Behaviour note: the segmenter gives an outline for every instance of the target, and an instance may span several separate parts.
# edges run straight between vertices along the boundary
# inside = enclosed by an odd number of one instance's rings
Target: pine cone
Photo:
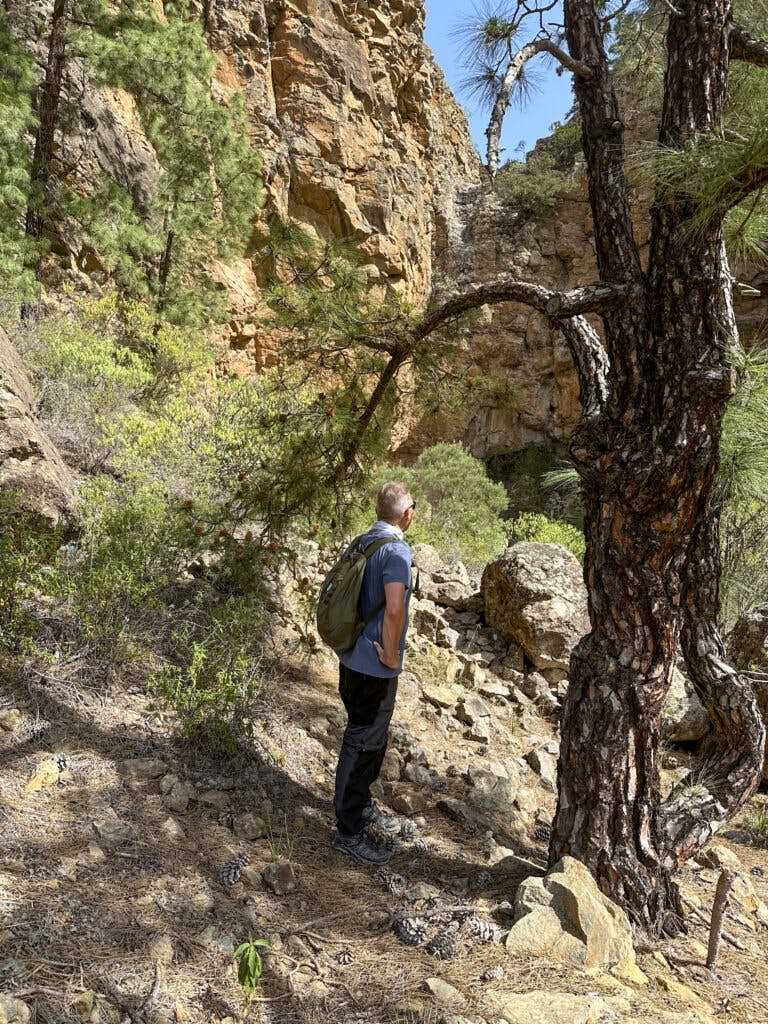
[[[66,770],[70,767],[70,758],[65,754],[55,754],[54,758],[58,771],[62,772]]]
[[[551,835],[551,828],[547,825],[540,825],[535,828],[533,834],[534,840],[541,843],[549,843]]]
[[[417,826],[411,819],[405,819],[402,823],[400,831],[401,838],[407,841],[412,841],[416,838],[417,832]]]
[[[486,889],[492,884],[492,877],[490,872],[483,870],[478,873],[477,880],[477,886],[481,889]]]
[[[418,838],[414,840],[413,850],[421,854],[428,854],[431,849],[429,841],[424,838]]]
[[[493,922],[485,920],[473,914],[467,921],[470,934],[474,936],[484,943],[494,943],[500,941],[501,935],[501,931],[497,925]]]
[[[751,869],[751,873],[755,876],[760,877],[764,877],[764,871],[761,867],[757,866],[753,866]]]
[[[382,866],[375,874],[374,878],[383,885],[390,894],[396,897],[400,897],[404,894],[406,887],[406,880],[401,876],[392,872]]]
[[[219,880],[224,887],[229,888],[235,885],[239,880],[241,876],[243,868],[250,862],[250,855],[246,852],[241,852],[223,865],[219,872]]]
[[[447,766],[446,771],[446,776],[453,778],[458,777],[461,773],[461,772],[458,766],[452,763]]]
[[[457,921],[436,933],[427,946],[427,951],[440,960],[449,960],[456,956],[459,946],[459,933]]]
[[[496,965],[488,969],[481,975],[481,980],[487,982],[503,979],[504,975],[504,968],[500,965]]]
[[[337,953],[335,958],[337,963],[341,966],[350,966],[353,962],[353,958],[351,954],[346,950],[342,950]]]
[[[413,946],[420,946],[426,941],[428,934],[428,924],[423,918],[417,917],[406,917],[395,921],[393,928],[398,939],[406,945]]]
[[[392,850],[398,848],[398,844],[394,836],[378,826],[374,823],[370,823],[365,828],[365,832],[368,838],[376,845],[385,850]]]

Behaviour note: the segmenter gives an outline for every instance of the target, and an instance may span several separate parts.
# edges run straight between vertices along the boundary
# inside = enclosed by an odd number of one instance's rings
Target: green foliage
[[[56,533],[41,529],[40,523],[25,508],[22,495],[13,490],[0,490],[0,650],[7,654],[21,651],[35,635],[36,629],[31,609],[36,593],[45,587],[46,565],[53,557],[61,539]]]
[[[575,162],[581,152],[582,142],[582,132],[581,123],[578,117],[573,117],[565,122],[556,122],[550,126],[551,134],[537,144],[537,150],[551,158],[554,169],[569,175],[573,171]]]
[[[15,307],[9,302],[0,313],[0,321],[6,327],[40,391],[38,410],[51,436],[87,468],[104,463],[115,446],[115,425],[143,405],[153,405],[196,382],[211,360],[210,348],[201,335],[165,323],[158,328],[151,310],[143,303],[122,298],[114,290],[97,299],[73,299],[68,312],[45,315],[31,327],[19,322]]]
[[[509,162],[502,166],[494,182],[494,187],[498,195],[524,217],[530,217],[555,208],[572,185],[572,180],[569,174],[558,168],[553,157],[546,154],[531,155],[525,162]]]
[[[251,998],[260,984],[262,973],[262,956],[260,950],[271,948],[267,939],[254,939],[249,935],[248,941],[240,945],[233,955],[238,963],[238,981],[243,989],[245,1014],[247,1014]]]
[[[214,750],[234,755],[239,741],[250,739],[253,734],[254,705],[260,691],[266,664],[265,646],[261,636],[265,621],[262,595],[237,596],[223,600],[202,616],[191,615],[189,621],[173,632],[172,641],[175,657],[150,677],[148,685],[163,710],[173,712],[188,738],[207,743]]]
[[[447,560],[461,560],[471,565],[484,564],[504,549],[506,537],[504,525],[500,517],[507,505],[507,497],[504,487],[490,480],[482,462],[472,456],[458,443],[436,445],[423,451],[412,467],[379,466],[372,478],[372,498],[381,485],[388,480],[400,480],[409,487],[417,503],[417,512],[409,533],[409,542],[429,542]],[[361,531],[369,523],[373,514],[373,502],[359,517],[357,524]]]
[[[582,531],[570,523],[549,519],[544,515],[536,513],[523,513],[510,523],[509,543],[514,543],[522,541],[528,542],[560,544],[576,556],[579,560],[583,562],[585,551],[585,539]]]
[[[541,512],[552,518],[571,518],[565,513],[563,500],[550,489],[541,485],[547,473],[553,471],[557,463],[556,454],[550,445],[533,442],[518,452],[507,452],[492,456],[488,461],[488,471],[491,478],[505,484],[508,496],[507,518],[512,518],[523,512]]]
[[[753,804],[744,812],[741,818],[741,823],[764,843],[768,843],[768,807],[764,804]]]
[[[0,5],[0,278],[5,289],[21,290],[25,294],[31,293],[34,281],[24,267],[32,255],[32,249],[24,238],[24,219],[29,193],[30,151],[27,138],[34,128],[31,100],[34,90],[37,76],[34,58],[16,40],[9,28],[7,11]]]
[[[59,594],[83,638],[104,658],[116,664],[128,661],[135,655],[144,623],[163,609],[163,590],[171,585],[196,548],[196,537],[189,532],[186,518],[161,485],[146,479],[127,488],[109,477],[95,477],[81,487],[79,506],[83,523],[78,545],[65,551],[58,579]]]
[[[733,357],[741,377],[739,389],[727,410],[723,426],[720,467],[717,483],[717,497],[721,512],[721,538],[723,569],[722,603],[724,620],[731,623],[743,611],[767,599],[768,595],[765,567],[768,562],[768,362],[768,350],[758,342],[751,353],[734,353]]]
[[[153,213],[158,226],[156,251],[148,258],[142,245],[133,257],[142,270],[155,310],[167,322],[183,325],[224,317],[216,287],[207,270],[213,257],[224,258],[243,251],[263,195],[260,174],[261,162],[250,146],[243,103],[239,96],[232,96],[226,106],[212,97],[213,59],[197,21],[190,17],[189,3],[175,3],[160,20],[152,3],[133,2],[115,13],[108,9],[103,12],[98,31],[85,41],[85,49],[102,82],[124,88],[135,97],[146,133],[162,166]]]

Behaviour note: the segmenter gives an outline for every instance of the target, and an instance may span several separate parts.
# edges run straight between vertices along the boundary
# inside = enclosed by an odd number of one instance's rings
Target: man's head
[[[404,484],[397,482],[391,482],[383,485],[378,492],[376,500],[376,514],[378,519],[397,526],[405,532],[411,523],[415,509],[415,503],[409,490]]]

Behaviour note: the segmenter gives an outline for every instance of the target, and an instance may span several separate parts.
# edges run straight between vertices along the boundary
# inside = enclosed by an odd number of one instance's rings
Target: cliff
[[[274,213],[315,230],[323,238],[346,238],[361,254],[372,286],[392,286],[417,305],[425,303],[435,285],[447,280],[458,288],[510,273],[564,289],[593,281],[596,275],[589,208],[582,180],[550,213],[527,218],[489,189],[463,115],[424,40],[425,0],[383,0],[375,5],[346,0],[221,0],[207,5],[206,40],[216,61],[215,90],[225,103],[235,94],[243,96],[253,141],[263,159],[267,200],[264,217]],[[564,446],[579,413],[576,381],[562,336],[528,308],[510,304],[481,315],[462,356],[459,372],[499,380],[498,393],[460,415],[406,416],[397,453],[406,460],[434,441],[464,437],[475,454],[483,458],[537,444]],[[62,161],[85,185],[105,173],[131,192],[140,208],[151,194],[159,166],[129,93],[95,85],[75,55],[68,62],[63,100]],[[227,366],[235,373],[249,374],[274,361],[276,340],[257,326],[261,302],[255,266],[245,257],[214,269],[230,297],[231,319],[224,333]],[[61,278],[89,288],[106,279],[95,256],[65,232],[54,244]],[[16,32],[44,58],[52,0],[8,1]],[[750,332],[765,318],[760,297],[739,299],[740,323]],[[642,235],[644,215],[640,209],[637,222]]]

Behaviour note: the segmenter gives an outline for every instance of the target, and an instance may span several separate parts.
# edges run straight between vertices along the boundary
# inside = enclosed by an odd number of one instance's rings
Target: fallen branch
[[[735,872],[727,868],[722,871],[717,883],[713,906],[706,964],[707,969],[711,971],[715,968],[720,946],[726,912],[728,905],[728,899],[735,877]]]

